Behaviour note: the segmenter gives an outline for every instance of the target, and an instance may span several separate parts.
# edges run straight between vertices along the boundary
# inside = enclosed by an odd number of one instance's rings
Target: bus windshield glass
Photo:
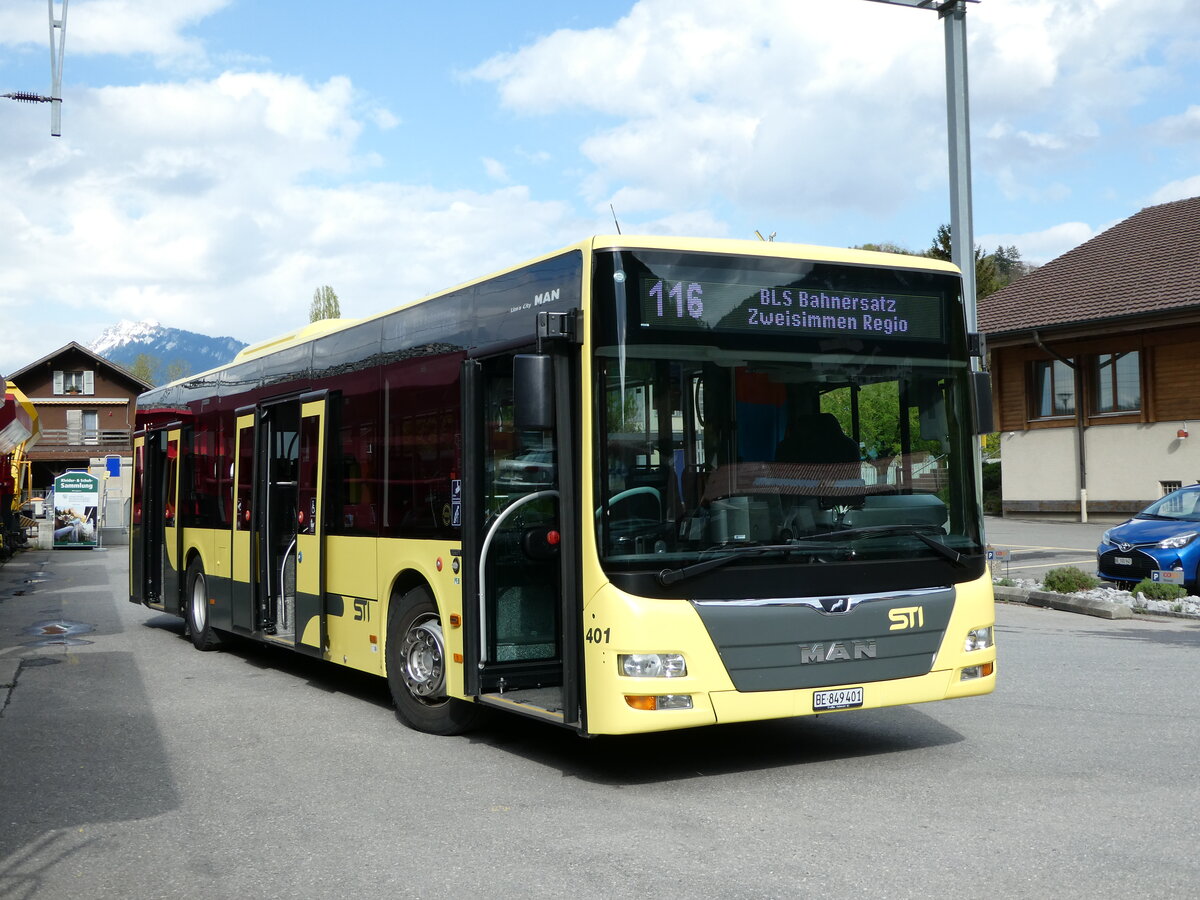
[[[602,561],[609,572],[654,574],[661,586],[697,580],[707,571],[773,570],[780,586],[779,566],[840,566],[848,590],[869,587],[851,574],[863,562],[919,562],[929,584],[962,580],[948,570],[969,560],[982,567],[981,524],[974,479],[969,377],[958,278],[945,272],[768,258],[711,256],[642,250],[597,256],[594,311],[597,451],[596,530]]]

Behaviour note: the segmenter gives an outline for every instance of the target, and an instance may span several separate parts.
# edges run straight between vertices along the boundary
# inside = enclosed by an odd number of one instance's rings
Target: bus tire
[[[218,648],[222,642],[219,634],[212,626],[209,611],[209,602],[206,579],[201,560],[197,557],[189,564],[186,575],[186,596],[185,619],[192,643],[199,650],[206,651]]]
[[[411,590],[392,603],[389,611],[385,653],[387,679],[398,719],[415,730],[438,735],[454,735],[468,730],[475,722],[479,711],[473,704],[446,696],[447,659],[437,607],[428,589],[419,587]]]

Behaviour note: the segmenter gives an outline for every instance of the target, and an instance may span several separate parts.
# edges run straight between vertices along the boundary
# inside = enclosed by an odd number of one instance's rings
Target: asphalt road
[[[989,698],[591,742],[525,719],[497,719],[469,737],[438,738],[407,731],[394,719],[383,682],[254,644],[200,654],[182,637],[182,622],[127,603],[121,553],[33,551],[0,568],[0,686],[0,751],[0,898],[23,898],[624,897],[1147,897],[1200,896],[1200,761],[1200,624],[1179,620],[1114,622],[1007,604],[998,608],[999,689]]]
[[[993,563],[993,573],[998,577],[1005,576],[1015,579],[1029,579],[1040,581],[1046,572],[1056,567],[1071,566],[1096,575],[1096,550],[1103,532],[1124,519],[1109,519],[1084,523],[987,517],[985,521],[986,542],[996,550],[1009,550],[1008,559],[996,559]]]

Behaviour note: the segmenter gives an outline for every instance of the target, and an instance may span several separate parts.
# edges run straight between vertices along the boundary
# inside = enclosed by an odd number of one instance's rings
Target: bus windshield
[[[777,261],[687,258],[624,252],[598,263],[595,376],[600,392],[597,407],[597,542],[607,571],[654,573],[661,586],[685,582],[717,568],[843,564],[846,578],[859,563],[924,560],[930,583],[950,583],[946,569],[981,554],[981,524],[974,482],[968,367],[962,341],[949,338],[962,329],[956,281],[951,275],[794,264],[788,271]],[[799,297],[826,298],[824,308],[801,307]]]

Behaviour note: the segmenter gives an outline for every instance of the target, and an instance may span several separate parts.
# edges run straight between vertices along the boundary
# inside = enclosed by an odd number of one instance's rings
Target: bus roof
[[[958,266],[934,258],[867,250],[775,241],[616,234],[612,235],[596,235],[579,242],[517,263],[513,265],[415,299],[361,318],[345,318],[321,320],[245,348],[228,364],[184,377],[163,387],[189,382],[224,368],[294,347],[322,336],[363,324],[438,297],[455,292],[574,250],[586,254],[601,250],[658,250],[771,258],[805,259],[843,264],[913,269],[959,274]]]

